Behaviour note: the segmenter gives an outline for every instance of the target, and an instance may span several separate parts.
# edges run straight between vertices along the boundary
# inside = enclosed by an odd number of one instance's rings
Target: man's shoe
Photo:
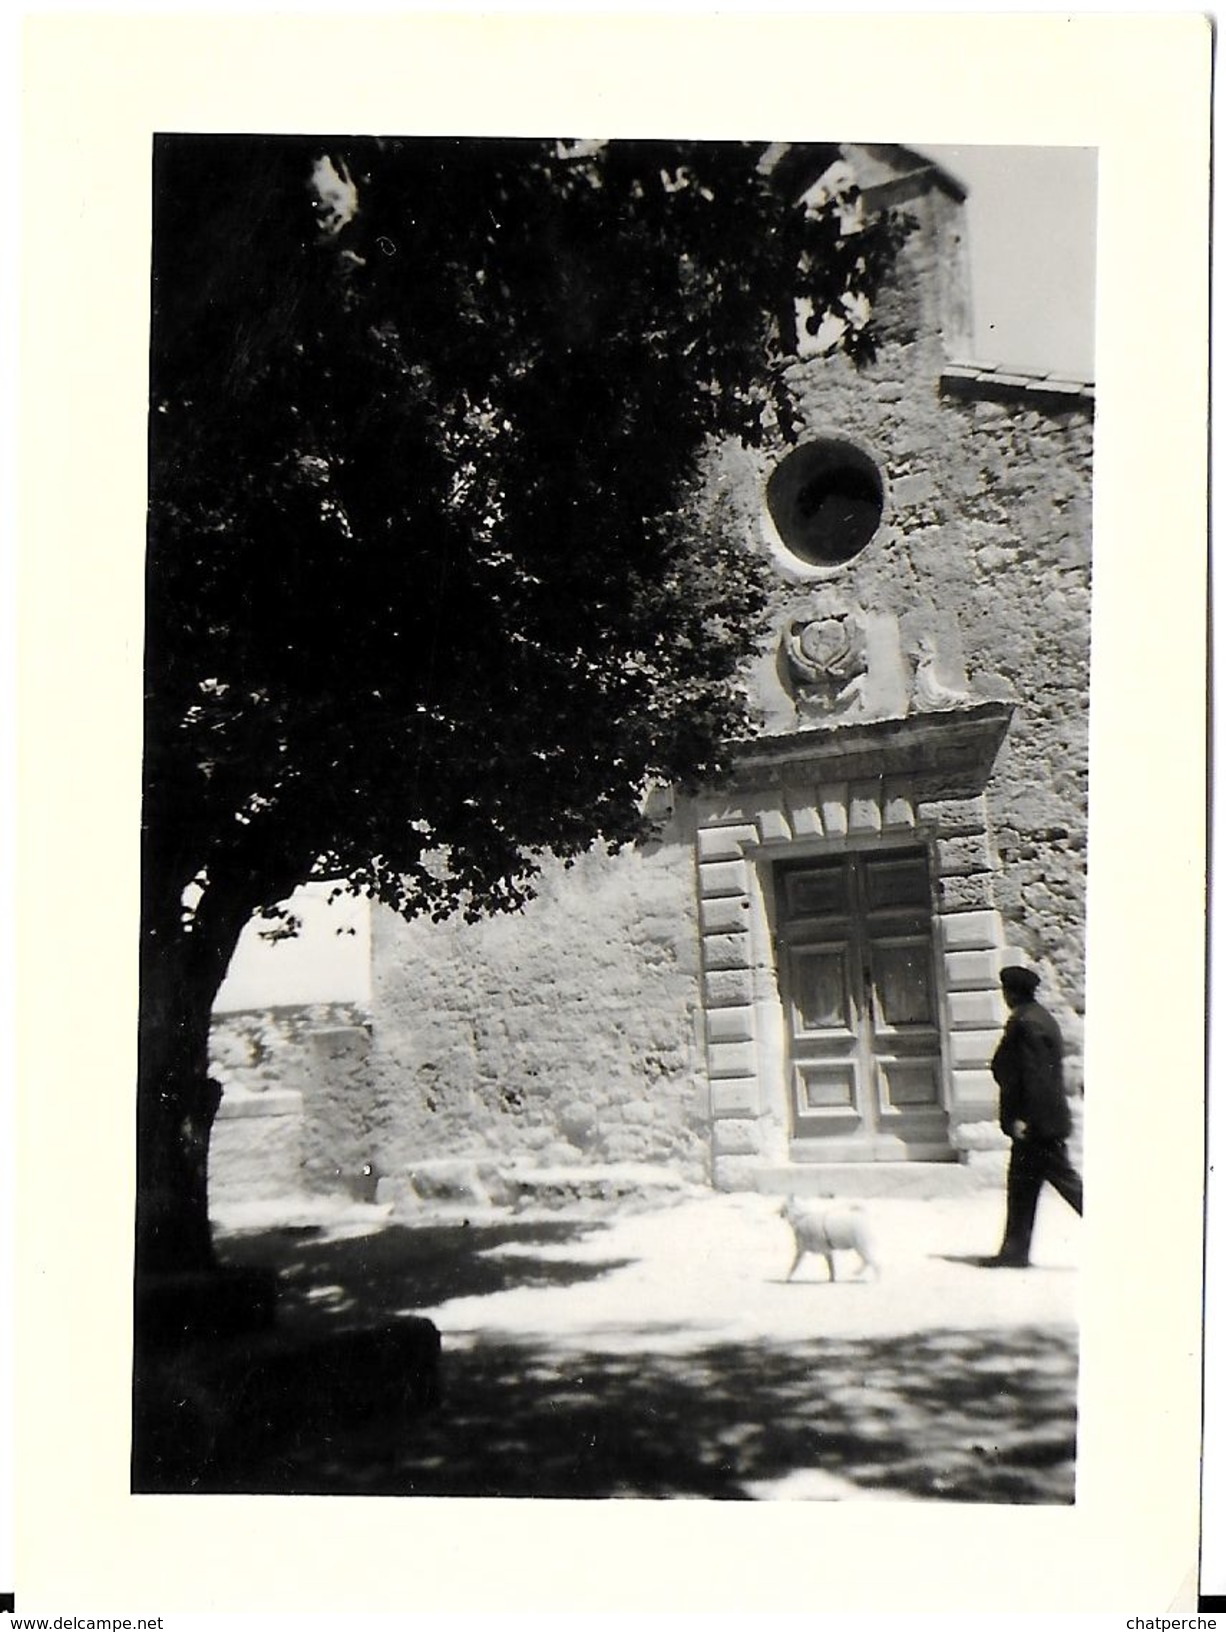
[[[999,1253],[999,1254],[980,1260],[980,1267],[989,1268],[1007,1268],[1022,1269],[1030,1267],[1029,1258],[1010,1253]]]

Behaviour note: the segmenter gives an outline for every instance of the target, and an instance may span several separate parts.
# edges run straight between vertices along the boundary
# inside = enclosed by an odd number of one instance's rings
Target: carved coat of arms
[[[867,668],[865,618],[860,608],[845,604],[825,604],[813,608],[808,616],[792,619],[784,634],[783,648],[799,711],[802,717],[822,717],[857,712],[862,706]]]

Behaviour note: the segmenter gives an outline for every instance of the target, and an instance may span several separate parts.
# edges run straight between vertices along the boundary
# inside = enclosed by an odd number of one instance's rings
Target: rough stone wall
[[[966,523],[979,579],[959,610],[969,663],[1002,672],[1017,691],[1018,708],[988,793],[1000,863],[996,899],[1011,939],[1044,973],[1046,989],[1060,1012],[1071,1054],[1080,1054],[1084,980],[1088,796],[1090,611],[1090,475],[1092,424],[1084,408],[1058,412],[980,400],[952,411],[972,418],[973,435],[967,438],[984,472],[974,490],[966,493]]]
[[[721,452],[718,479],[739,515],[754,516],[780,567],[774,633],[754,669],[769,731],[793,731],[798,725],[779,681],[776,645],[785,620],[821,585],[833,584],[876,612],[896,615],[905,651],[924,627],[939,636],[945,677],[982,695],[1016,697],[1014,722],[987,794],[999,861],[996,898],[1011,940],[1043,972],[1046,990],[1078,1054],[1083,1009],[1090,632],[1092,406],[1088,393],[990,370],[950,369],[937,316],[950,299],[940,250],[953,228],[948,199],[932,202],[934,230],[909,239],[898,286],[883,305],[884,344],[876,361],[860,373],[842,359],[811,360],[791,372],[805,421],[801,439],[836,435],[859,445],[877,461],[886,486],[882,527],[862,553],[841,569],[808,574],[780,551],[760,498],[771,471],[788,450],[782,442],[751,455],[730,447]]]
[[[709,1115],[699,1028],[698,934],[691,840],[678,832],[667,843],[614,857],[594,850],[569,869],[548,868],[537,900],[523,913],[478,924],[406,924],[384,911],[374,923],[374,1017],[371,1079],[379,1171],[402,1172],[427,1155],[521,1157],[545,1165],[587,1162],[658,1162],[701,1179],[709,1162]]]

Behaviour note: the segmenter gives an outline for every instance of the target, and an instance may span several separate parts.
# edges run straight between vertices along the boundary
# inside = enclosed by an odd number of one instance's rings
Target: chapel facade
[[[571,868],[546,867],[537,899],[521,914],[475,925],[408,923],[378,908],[371,923],[371,1000],[359,1047],[338,1027],[316,1042],[343,1055],[343,1095],[316,1083],[307,1142],[322,1169],[408,1175],[433,1163],[652,1164],[724,1187],[802,1192],[834,1174],[873,1169],[886,1189],[903,1164],[953,1164],[1000,1145],[990,1061],[1003,1018],[996,977],[1003,961],[1030,961],[1067,1038],[1071,1085],[1079,1088],[1085,935],[1093,393],[1088,383],[979,365],[973,359],[964,192],[954,179],[911,149],[846,145],[834,163],[855,175],[865,210],[896,206],[916,222],[877,310],[878,357],[859,370],[815,341],[791,373],[802,425],[798,443],[718,450],[710,474],[749,548],[762,552],[772,572],[770,627],[746,675],[762,729],[737,750],[731,779],[694,797],[655,793],[656,840],[613,856],[595,848]],[[832,184],[830,149],[778,153],[797,197]]]
[[[656,795],[659,841],[628,854],[589,853],[576,868],[547,871],[539,899],[522,915],[473,927],[406,924],[380,911],[373,924],[370,1129],[380,1170],[395,1173],[428,1155],[670,1163],[727,1187],[787,1188],[821,1165],[951,1162],[995,1141],[995,1089],[988,1066],[1003,1017],[996,980],[1002,960],[1023,957],[1036,965],[1070,1044],[1070,1075],[1078,1085],[1083,990],[1088,746],[1092,392],[1087,383],[977,366],[969,354],[970,298],[963,189],[946,173],[905,147],[844,147],[837,162],[854,172],[866,209],[901,207],[917,223],[877,313],[882,342],[875,362],[861,370],[815,346],[792,372],[803,425],[797,445],[720,451],[716,480],[774,573],[771,626],[749,676],[763,731],[739,749],[732,780],[693,799]],[[828,150],[812,175],[794,149],[788,157],[799,192],[831,184]]]

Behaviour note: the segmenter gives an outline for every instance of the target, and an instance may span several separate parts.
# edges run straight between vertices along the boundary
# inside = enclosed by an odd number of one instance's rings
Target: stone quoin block
[[[950,1023],[953,1028],[961,1030],[990,1029],[998,1030],[1003,1025],[1004,1013],[1003,1001],[995,991],[977,991],[973,992],[950,992],[948,1000],[948,1008]]]
[[[749,969],[751,964],[750,936],[743,934],[704,935],[702,943],[704,967],[709,970]]]
[[[1007,1153],[1010,1143],[996,1121],[985,1119],[969,1119],[954,1125],[951,1131],[951,1142],[956,1150],[965,1154],[978,1155],[985,1153]]]
[[[713,1081],[711,1085],[711,1111],[713,1118],[757,1118],[761,1109],[761,1093],[757,1077]]]
[[[942,943],[945,951],[974,950],[990,950],[998,945],[1002,935],[999,914],[991,911],[970,911],[942,916],[940,922]]]
[[[754,1032],[752,1006],[745,1005],[710,1010],[707,1015],[707,1035],[710,1042],[747,1042],[753,1040]]]
[[[703,931],[709,934],[746,932],[748,928],[750,915],[748,898],[744,896],[707,897],[700,901],[700,918]]]
[[[699,872],[702,897],[743,896],[748,892],[749,877],[746,863],[742,860],[700,864]]]
[[[756,1067],[756,1051],[753,1043],[715,1042],[708,1046],[708,1074],[713,1078],[747,1077],[754,1074]]]
[[[951,1118],[960,1122],[986,1120],[992,1120],[997,1116],[998,1088],[989,1070],[981,1068],[954,1069],[951,1074]]]
[[[750,824],[738,824],[730,826],[705,827],[698,831],[698,854],[701,862],[711,862],[741,859],[745,842],[756,843],[758,835],[756,827]]]
[[[748,959],[744,966],[733,969],[709,969],[704,980],[705,1003],[708,1008],[748,1004],[753,1001],[753,983]]]
[[[987,824],[986,796],[980,795],[975,797],[962,800],[950,799],[919,802],[916,815],[925,823],[936,826],[946,836],[983,832]]]
[[[982,1068],[991,1058],[1000,1040],[1000,1032],[998,1028],[952,1032],[949,1039],[951,1065],[956,1069],[969,1069]]]
[[[716,1154],[712,1163],[712,1182],[717,1189],[728,1191],[753,1191],[757,1186],[758,1153],[756,1151],[747,1155]]]
[[[979,951],[953,951],[945,953],[944,960],[947,989],[951,991],[982,989],[994,989],[998,983],[998,958],[994,951],[983,950]]]
[[[992,908],[995,903],[994,875],[989,872],[984,872],[938,879],[938,896],[942,913],[954,914],[965,911],[984,910]]]
[[[748,1119],[720,1119],[714,1121],[712,1131],[714,1153],[718,1155],[755,1155],[760,1150],[760,1129],[757,1121]]]
[[[734,825],[752,825],[755,813],[752,804],[746,799],[730,795],[714,794],[700,797],[696,800],[695,811],[698,824],[701,828]]]
[[[938,866],[942,875],[969,874],[990,870],[991,864],[986,833],[947,838],[938,836],[937,843]]]

